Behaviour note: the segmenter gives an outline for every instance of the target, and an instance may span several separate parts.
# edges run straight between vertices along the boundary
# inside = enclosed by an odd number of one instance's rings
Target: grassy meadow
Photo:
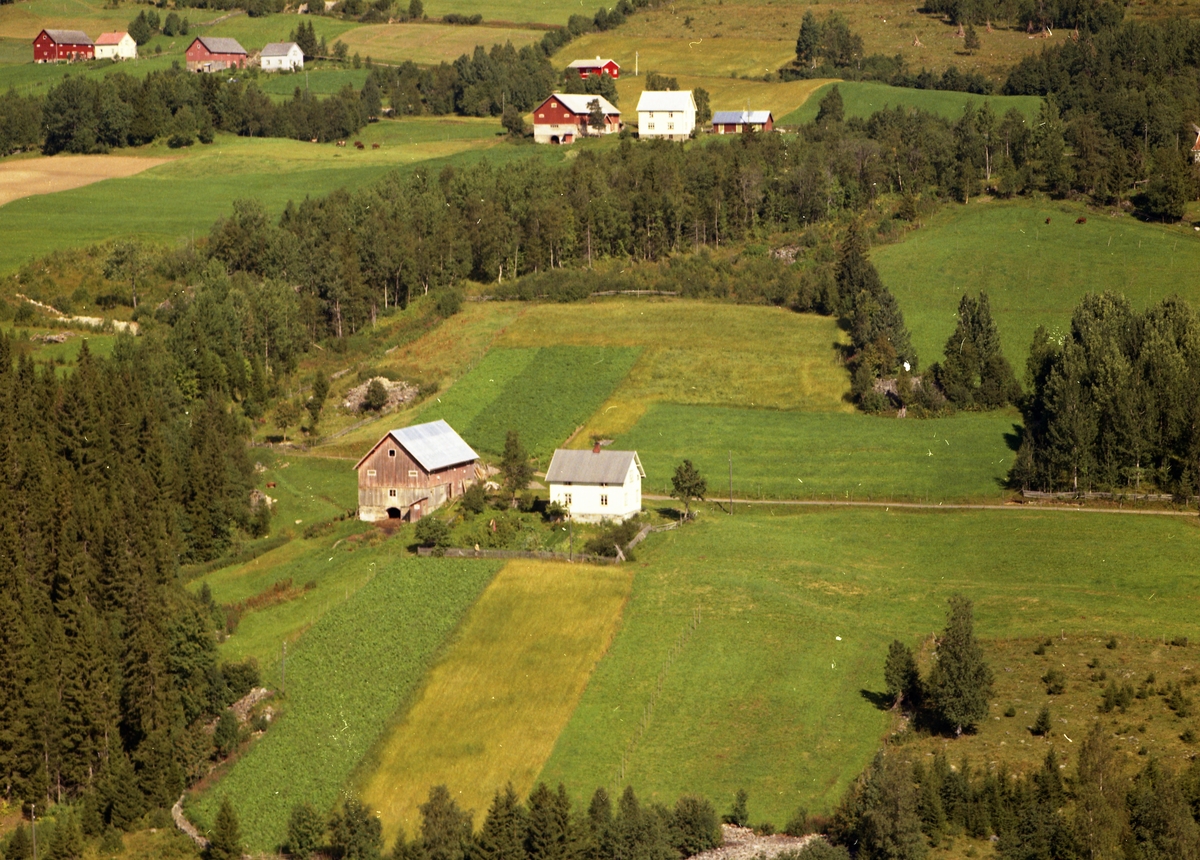
[[[1192,275],[1200,264],[1200,237],[1187,225],[1167,226],[1144,223],[1128,216],[1113,217],[1067,203],[978,201],[965,205],[949,204],[901,242],[876,248],[871,255],[885,284],[896,294],[913,337],[913,343],[924,366],[940,358],[946,341],[954,329],[958,304],[964,292],[987,291],[1006,354],[1020,377],[1034,330],[1040,323],[1053,332],[1066,332],[1073,309],[1085,293],[1110,290],[1122,293],[1138,308],[1176,293],[1194,303],[1200,300],[1200,291]],[[1085,215],[1087,224],[1073,223]]]
[[[429,674],[411,709],[386,733],[361,767],[361,796],[380,815],[387,844],[402,830],[411,838],[416,834],[417,808],[425,800],[430,786],[445,781],[462,808],[474,811],[476,825],[480,825],[495,788],[510,780],[519,795],[527,794],[579,700],[594,669],[614,637],[632,584],[633,571],[627,567],[517,561],[507,563],[468,613],[447,652]]]
[[[535,29],[479,26],[461,26],[425,23],[383,24],[359,26],[343,34],[342,39],[348,46],[351,53],[357,52],[374,60],[399,63],[408,60],[421,64],[436,64],[443,61],[450,62],[464,54],[471,54],[478,44],[489,50],[492,45],[510,42],[517,48],[539,41],[544,31]]]
[[[212,789],[188,802],[188,812],[203,828],[211,825],[222,798],[228,796],[238,811],[244,843],[251,852],[275,851],[284,839],[288,817],[295,803],[308,800],[320,809],[331,809],[356,765],[370,749],[395,713],[411,698],[445,642],[500,566],[491,562],[413,558],[386,546],[369,561],[365,552],[349,553],[364,571],[374,571],[368,582],[317,620],[289,653],[282,715],[278,722],[240,757]]]
[[[679,794],[699,793],[725,809],[739,788],[749,790],[751,818],[781,826],[797,806],[828,811],[871,758],[891,720],[866,695],[882,689],[882,662],[892,637],[914,643],[943,626],[948,595],[959,591],[975,601],[977,633],[985,638],[1077,636],[1172,637],[1193,627],[1193,560],[1200,526],[1190,519],[1016,510],[906,512],[858,509],[790,511],[779,509],[729,517],[711,510],[694,526],[656,536],[639,548],[639,567],[623,626],[540,777],[552,784],[562,779],[580,802],[598,785],[616,792],[631,784],[642,798],[672,803]],[[998,716],[1012,699],[996,699],[991,707]],[[1145,547],[1156,547],[1154,565],[1145,564]],[[698,609],[701,620],[690,636],[685,636]]]
[[[655,403],[633,429],[617,437],[615,446],[637,450],[647,474],[643,492],[669,494],[673,470],[683,457],[689,457],[708,480],[710,498],[728,498],[730,457],[733,469],[733,492],[736,498],[869,500],[874,499],[959,502],[997,499],[1014,456],[1005,436],[1022,420],[1017,412],[969,413],[938,420],[901,420],[856,414],[740,409]]]
[[[968,101],[979,107],[986,100],[999,117],[1014,108],[1030,119],[1035,117],[1041,106],[1041,98],[1034,96],[980,96],[967,93],[903,88],[868,82],[841,82],[836,84],[825,83],[802,105],[778,121],[786,125],[797,125],[814,121],[819,109],[819,103],[834,85],[838,87],[844,103],[846,117],[867,117],[880,110],[899,107],[922,110],[953,120],[960,118]]]

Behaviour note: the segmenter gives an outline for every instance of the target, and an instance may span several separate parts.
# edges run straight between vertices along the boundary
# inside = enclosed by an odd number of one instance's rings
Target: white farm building
[[[95,58],[116,60],[137,59],[138,54],[136,41],[126,32],[112,32],[103,34],[95,40]]]
[[[286,43],[270,43],[264,46],[260,55],[260,63],[263,71],[291,71],[304,68],[304,57],[303,52],[296,42],[288,42]]]
[[[641,482],[645,472],[635,451],[604,450],[598,445],[590,450],[556,450],[546,474],[551,503],[556,502],[566,508],[573,519],[588,522],[598,522],[604,520],[622,521],[636,515],[641,511]]]
[[[697,109],[691,90],[682,91],[644,91],[640,96],[637,108],[638,118],[638,134],[640,139],[659,138],[680,141],[688,139],[695,127]]]

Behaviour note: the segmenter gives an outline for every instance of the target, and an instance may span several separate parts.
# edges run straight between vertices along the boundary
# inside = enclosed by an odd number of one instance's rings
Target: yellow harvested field
[[[630,37],[622,27],[615,30],[583,36],[563,51],[573,57],[603,56],[614,58],[621,66],[621,81],[634,78],[635,64],[641,76],[653,71],[664,74],[727,78],[731,75],[759,77],[769,72],[773,73],[795,55],[795,36],[788,40],[767,40],[740,38],[706,38],[699,36],[692,38]]]
[[[587,445],[593,434],[611,438],[633,427],[653,402],[831,412],[854,411],[844,398],[847,388],[846,372],[834,347],[846,338],[833,319],[758,306],[739,306],[696,301],[618,301],[533,305],[507,328],[495,345],[509,347],[564,345],[640,346],[644,350],[627,377],[572,442],[577,447]]]
[[[633,583],[629,566],[598,566],[518,560],[509,563],[496,577],[469,613],[444,657],[434,669],[410,711],[386,733],[360,770],[361,797],[380,815],[386,842],[391,843],[401,829],[413,836],[419,809],[432,785],[446,784],[462,808],[473,811],[479,824],[495,791],[510,781],[518,793],[527,795],[577,705],[595,667],[614,638]]]
[[[57,155],[59,156],[21,159],[0,163],[0,206],[15,200],[36,195],[47,194],[84,186],[107,179],[128,177],[172,160],[168,158],[157,158],[105,155]]]
[[[351,51],[376,60],[395,62],[410,60],[419,64],[435,64],[442,61],[451,62],[459,56],[472,53],[478,44],[488,49],[494,44],[510,42],[517,48],[539,41],[543,34],[541,30],[518,28],[407,23],[409,24],[383,24],[358,27],[345,33],[341,37]]]

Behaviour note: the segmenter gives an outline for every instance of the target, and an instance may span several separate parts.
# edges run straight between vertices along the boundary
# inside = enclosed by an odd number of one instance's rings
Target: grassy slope
[[[637,450],[647,473],[644,492],[670,493],[672,471],[684,455],[692,460],[708,479],[711,498],[728,497],[728,457],[732,454],[734,495],[740,498],[873,499],[956,501],[996,498],[1013,459],[1005,437],[1021,419],[1016,413],[965,414],[948,419],[899,421],[856,414],[790,412],[687,406],[656,403],[631,431],[616,438],[616,445]]]
[[[1035,327],[1040,324],[1061,332],[1067,328],[1072,310],[1085,293],[1112,290],[1124,294],[1138,308],[1177,292],[1194,303],[1200,300],[1200,291],[1191,275],[1200,267],[1200,239],[1188,228],[1146,224],[1129,217],[1112,218],[1068,204],[1016,202],[949,205],[902,242],[876,249],[871,255],[885,283],[896,294],[913,335],[914,345],[924,366],[941,357],[943,345],[953,331],[958,303],[964,292],[987,291],[1009,361],[1020,376]],[[1088,216],[1088,224],[1074,224],[1077,216]]]
[[[949,119],[956,119],[960,117],[967,102],[973,102],[977,107],[987,100],[997,115],[1002,116],[1011,109],[1015,109],[1032,119],[1040,109],[1041,99],[1035,96],[980,96],[967,93],[903,88],[868,82],[841,82],[836,84],[843,99],[846,117],[866,117],[880,110],[898,107],[921,109]],[[779,120],[785,124],[791,125],[811,122],[816,118],[820,101],[835,84],[822,85],[801,107]]]
[[[411,558],[384,543],[380,551],[352,553],[364,574],[372,558],[376,563],[371,581],[327,614],[303,637],[288,658],[285,709],[281,720],[237,762],[219,784],[188,806],[190,815],[210,826],[222,797],[229,797],[238,811],[245,845],[253,851],[274,850],[284,839],[287,820],[294,804],[308,800],[322,810],[332,808],[347,778],[401,704],[411,697],[441,646],[499,566],[486,562]]]
[[[1118,632],[1146,636],[1187,629],[1192,622],[1191,587],[1197,525],[1177,519],[1018,511],[909,513],[841,510],[792,513],[780,511],[731,518],[713,513],[696,526],[656,537],[638,554],[641,561],[625,623],[541,776],[551,782],[562,780],[580,797],[598,785],[620,790],[621,761],[628,751],[626,779],[642,796],[669,802],[681,793],[700,793],[724,807],[739,787],[750,791],[752,818],[781,824],[800,803],[812,811],[828,809],[872,755],[888,720],[859,691],[879,689],[885,648],[893,636],[911,642],[943,625],[946,597],[957,590],[975,600],[978,632],[985,637]],[[668,669],[645,735],[632,743],[669,653],[699,607],[703,621]],[[1145,566],[1146,546],[1156,546],[1154,566]]]
[[[430,786],[445,781],[462,807],[473,811],[479,825],[495,788],[510,780],[519,794],[526,795],[580,698],[592,672],[613,638],[630,591],[632,571],[628,568],[513,561],[500,572],[469,613],[443,660],[432,670],[412,709],[385,737],[365,763],[362,798],[381,814],[386,842],[390,843],[401,828],[414,836],[418,805],[424,801]]]
[[[358,27],[341,37],[351,51],[386,62],[399,62],[410,60],[422,64],[435,64],[442,61],[451,62],[459,56],[472,53],[477,44],[489,49],[492,45],[510,42],[517,48],[539,41],[543,34],[542,30],[495,27],[478,27],[426,24],[381,24]]]
[[[176,241],[207,232],[216,219],[227,212],[234,198],[255,197],[276,213],[290,200],[323,194],[340,187],[355,188],[371,182],[391,170],[407,170],[424,162],[436,171],[443,163],[462,164],[486,156],[497,162],[526,157],[563,158],[562,152],[503,143],[493,120],[431,118],[371,124],[357,136],[365,143],[381,142],[381,149],[361,151],[280,139],[251,139],[220,135],[212,146],[195,146],[182,155],[160,143],[121,154],[143,153],[179,159],[130,178],[110,180],[70,191],[21,199],[0,208],[0,231],[7,241],[0,243],[0,274],[12,271],[28,259],[56,250],[133,234],[157,241]],[[114,197],[123,200],[119,209],[111,206]],[[204,201],[201,206],[183,201]]]

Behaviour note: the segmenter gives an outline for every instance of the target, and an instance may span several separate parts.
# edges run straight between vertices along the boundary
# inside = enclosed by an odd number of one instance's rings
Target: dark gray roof
[[[293,46],[298,44],[294,42],[286,42],[284,43],[269,43],[264,46],[261,52],[261,56],[265,57],[282,56],[287,56]]]
[[[93,41],[85,32],[75,30],[48,29],[44,31],[58,44],[69,44],[92,45]]]
[[[477,460],[479,455],[443,420],[431,422],[390,431],[390,435],[427,471],[432,471]]]
[[[631,463],[636,464],[639,474],[645,474],[635,451],[602,450],[596,453],[593,449],[579,450],[557,449],[554,453],[545,477],[548,483],[597,484],[622,485],[628,473]]]
[[[236,39],[227,37],[198,37],[198,41],[211,53],[220,54],[246,54],[247,52]]]

